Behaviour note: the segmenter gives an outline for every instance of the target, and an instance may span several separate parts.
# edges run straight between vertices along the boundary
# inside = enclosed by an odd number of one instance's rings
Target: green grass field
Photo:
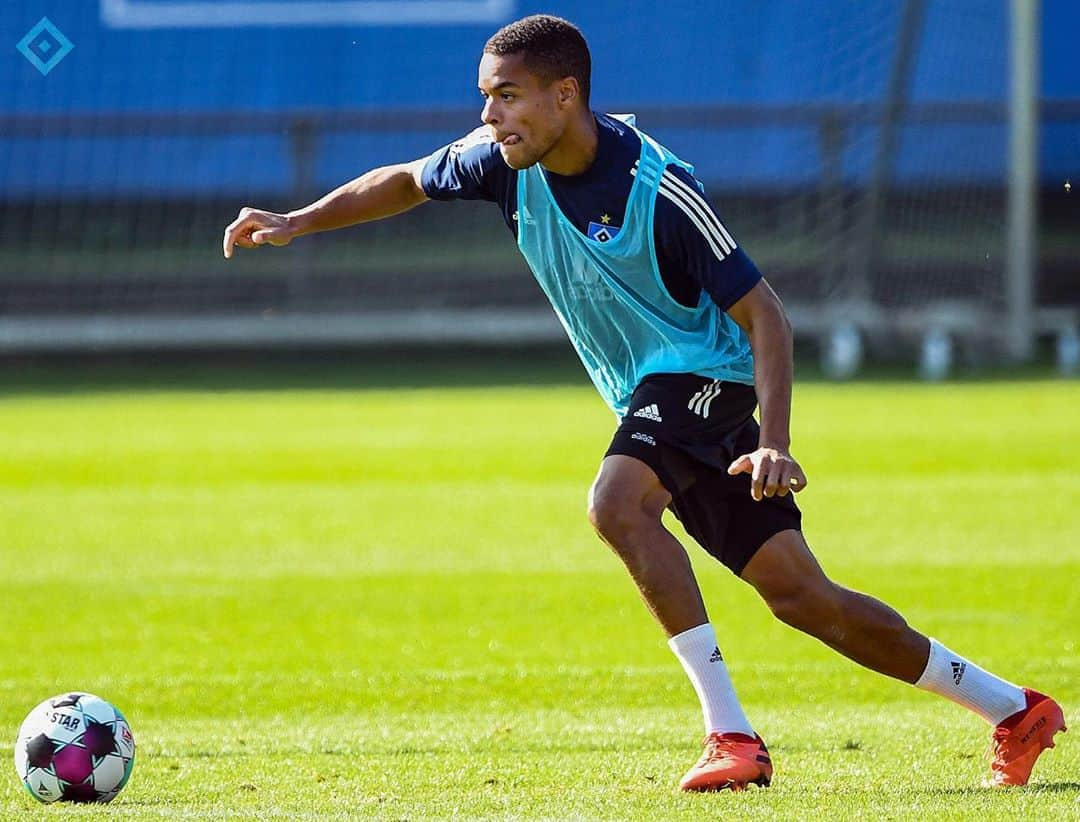
[[[537,381],[516,370],[514,385],[453,385],[463,374],[448,373],[440,384],[365,388],[363,379],[304,374],[276,390],[273,375],[248,381],[242,371],[170,386],[4,381],[0,388],[0,598],[4,629],[0,636],[0,816],[181,818],[387,818],[701,819],[705,818],[1080,819],[1080,484],[1080,384],[1045,380],[917,385],[895,382],[797,386],[793,448],[811,478],[802,502],[808,539],[835,579],[885,598],[921,629],[1007,678],[1054,693],[1077,728],[1040,762],[1031,786],[1003,793],[982,788],[988,731],[975,716],[923,692],[870,674],[775,621],[750,590],[694,546],[690,551],[747,713],[772,749],[777,770],[772,788],[737,794],[680,796],[676,780],[700,752],[700,715],[693,692],[618,562],[589,530],[584,499],[614,420],[578,375]],[[133,724],[139,747],[133,779],[118,800],[106,808],[38,805],[24,792],[10,763],[17,726],[42,698],[70,689],[90,690],[118,704]]]

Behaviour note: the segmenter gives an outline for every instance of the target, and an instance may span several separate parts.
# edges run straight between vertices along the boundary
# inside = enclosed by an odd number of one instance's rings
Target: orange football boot
[[[1053,737],[1057,732],[1066,730],[1062,709],[1054,700],[1041,693],[1025,688],[1026,707],[1002,721],[994,730],[992,739],[993,751],[992,756],[990,785],[995,787],[1020,786],[1027,784],[1035,762],[1043,751],[1054,746]]]
[[[728,789],[735,791],[743,790],[752,783],[766,788],[770,783],[773,771],[770,757],[765,745],[759,736],[751,737],[741,733],[727,733],[713,732],[706,736],[704,742],[705,748],[702,756],[680,781],[680,788],[684,791],[718,791]]]

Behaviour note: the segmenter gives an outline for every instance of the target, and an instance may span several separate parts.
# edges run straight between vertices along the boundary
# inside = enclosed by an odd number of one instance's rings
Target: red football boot
[[[1066,730],[1062,709],[1054,700],[1041,693],[1025,688],[1026,707],[1002,721],[994,730],[992,740],[993,747],[990,784],[995,787],[1020,786],[1027,784],[1035,762],[1043,751],[1054,746],[1053,737],[1057,732]]]
[[[703,755],[681,780],[680,787],[684,791],[718,791],[728,789],[735,791],[743,790],[752,783],[766,788],[770,783],[773,771],[770,757],[765,745],[759,736],[752,737],[739,733],[725,733],[713,732],[706,736],[704,743],[705,747]]]

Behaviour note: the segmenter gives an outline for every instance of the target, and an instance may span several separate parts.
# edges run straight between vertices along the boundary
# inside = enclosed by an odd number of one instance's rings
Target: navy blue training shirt
[[[654,237],[660,274],[670,295],[688,308],[698,306],[703,289],[723,311],[739,300],[762,278],[753,261],[738,247],[702,194],[704,188],[685,170],[672,166],[664,172],[654,214]],[[543,170],[561,212],[580,230],[594,240],[607,241],[620,231],[642,144],[634,130],[614,117],[597,113],[598,147],[594,162],[582,175],[564,176]],[[516,237],[517,171],[507,166],[487,126],[482,126],[461,139],[431,154],[423,167],[421,181],[426,195],[433,200],[485,200],[498,203],[507,225]]]

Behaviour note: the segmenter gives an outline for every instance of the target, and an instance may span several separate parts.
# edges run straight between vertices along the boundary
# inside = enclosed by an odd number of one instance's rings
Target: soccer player
[[[622,559],[701,700],[706,733],[704,754],[680,782],[687,792],[769,785],[773,771],[770,755],[739,704],[686,552],[660,519],[668,508],[703,548],[756,589],[779,619],[817,638],[861,665],[945,697],[976,712],[993,726],[992,785],[1024,785],[1037,758],[1065,726],[1061,707],[1047,696],[1003,680],[908,626],[901,616],[882,602],[834,583],[817,563],[800,531],[801,515],[790,493],[805,490],[808,478],[790,452],[789,420],[793,373],[792,332],[779,299],[705,199],[690,167],[626,119],[590,110],[590,52],[579,30],[561,18],[537,14],[512,23],[489,38],[478,67],[484,126],[421,160],[372,170],[302,209],[284,215],[245,207],[225,231],[223,246],[227,259],[235,246],[284,245],[296,237],[387,217],[431,200],[476,199],[494,201],[600,393],[621,420],[590,491],[588,516],[599,535]]]

